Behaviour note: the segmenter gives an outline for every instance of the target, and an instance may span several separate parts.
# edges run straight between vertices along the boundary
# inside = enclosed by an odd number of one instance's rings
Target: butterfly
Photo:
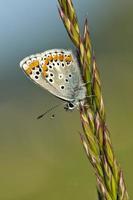
[[[20,63],[20,66],[28,77],[43,88],[51,93],[57,97],[65,101],[65,109],[69,110],[73,110],[74,108],[79,106],[80,102],[81,103],[83,104],[86,97],[86,88],[81,76],[81,74],[78,62],[71,50],[59,49],[51,49],[53,50],[48,50],[38,54],[32,55],[23,59]]]

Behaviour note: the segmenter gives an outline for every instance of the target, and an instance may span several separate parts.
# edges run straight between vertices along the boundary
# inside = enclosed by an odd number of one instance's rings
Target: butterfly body
[[[23,59],[20,63],[20,66],[29,78],[42,87],[47,90],[54,95],[63,100],[67,102],[67,104],[66,108],[70,110],[74,109],[75,107],[79,105],[80,102],[83,103],[85,99],[86,95],[86,89],[83,82],[77,60],[76,59],[73,54],[70,50],[58,49],[53,49],[41,53],[39,54],[32,55]]]

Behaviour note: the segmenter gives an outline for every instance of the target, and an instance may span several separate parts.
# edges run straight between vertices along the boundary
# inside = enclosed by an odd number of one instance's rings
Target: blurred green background
[[[51,200],[70,200],[74,199],[79,200],[96,199],[96,183],[92,168],[87,159],[82,148],[78,132],[82,130],[80,125],[79,114],[77,111],[71,113],[63,111],[63,107],[53,111],[56,115],[55,119],[51,120],[49,115],[43,119],[37,122],[36,117],[52,106],[60,102],[59,100],[30,81],[23,73],[19,67],[19,62],[23,57],[49,49],[54,48],[64,48],[73,49],[73,45],[69,39],[58,14],[56,0],[11,0],[0,0],[0,17],[1,21],[0,30],[0,200],[42,200],[46,199]],[[107,122],[111,135],[115,152],[124,172],[128,190],[131,200],[133,197],[132,182],[133,178],[132,168],[133,164],[132,154],[133,150],[133,88],[133,0],[127,0],[107,1],[105,0],[74,0],[81,28],[83,27],[84,17],[88,16],[92,39],[101,75],[103,92],[107,116]]]

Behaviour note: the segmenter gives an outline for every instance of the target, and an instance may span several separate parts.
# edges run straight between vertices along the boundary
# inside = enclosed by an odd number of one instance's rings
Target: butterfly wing
[[[49,91],[49,92],[62,99],[68,101],[73,101],[75,97],[75,90],[81,86],[82,82],[82,81],[78,64],[76,60],[71,51],[67,50],[60,49],[52,49],[54,50],[49,50],[39,54],[33,55],[24,59],[21,61],[20,66],[24,71],[30,79],[31,79],[37,84],[41,86],[45,89]]]

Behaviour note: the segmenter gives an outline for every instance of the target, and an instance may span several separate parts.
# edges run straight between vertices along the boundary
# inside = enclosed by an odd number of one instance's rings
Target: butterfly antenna
[[[52,107],[46,111],[42,114],[37,117],[37,119],[40,119],[53,110],[58,107],[62,105],[61,103],[59,104],[58,104]]]

